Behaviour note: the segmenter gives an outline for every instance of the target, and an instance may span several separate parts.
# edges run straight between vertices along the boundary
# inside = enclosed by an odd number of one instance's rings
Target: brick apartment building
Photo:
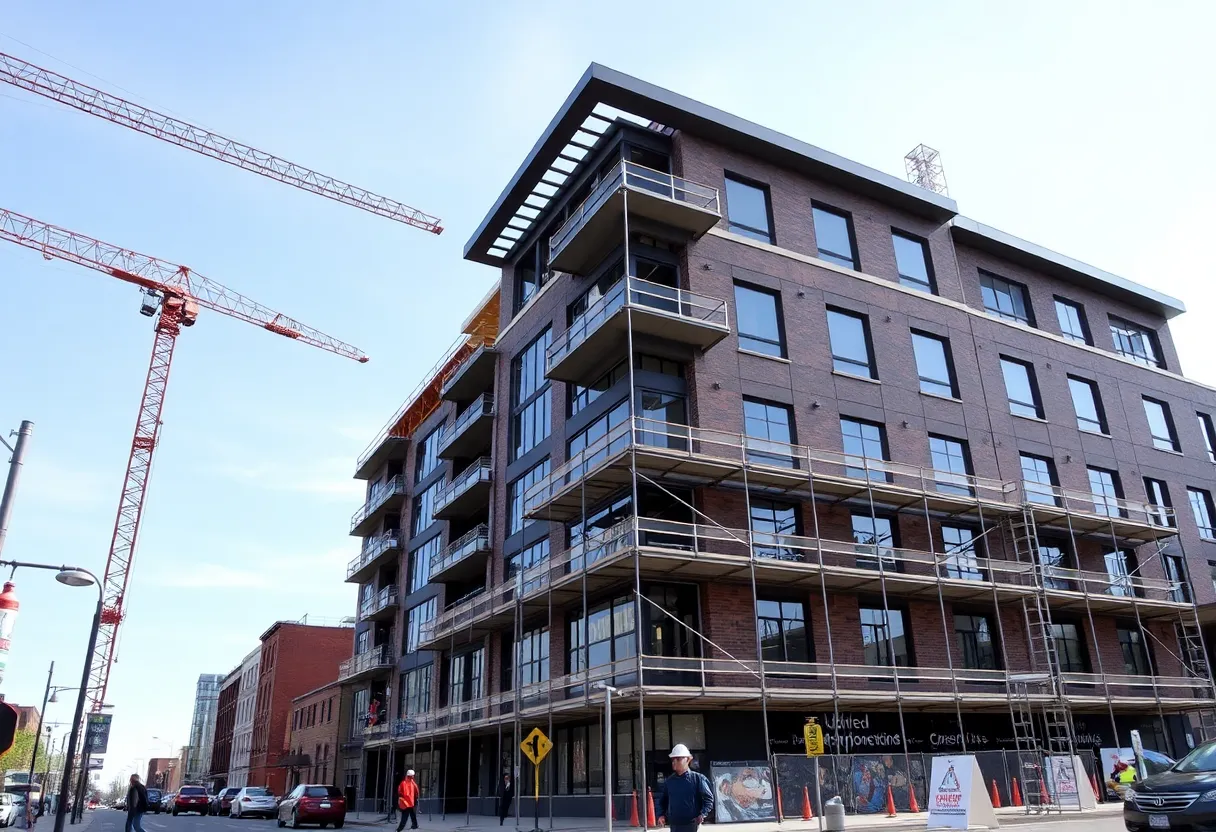
[[[149,760],[145,784],[150,788],[156,788],[168,791],[174,787],[173,777],[178,765],[178,758],[153,758]]]
[[[230,770],[237,705],[240,691],[241,667],[239,666],[224,677],[219,689],[214,735],[209,766],[209,778],[214,789],[224,788],[228,782]]]
[[[338,676],[339,664],[351,655],[352,631],[349,627],[316,626],[283,621],[273,624],[262,636],[257,681],[257,689],[247,784],[267,787],[276,795],[285,794],[288,771],[280,765],[280,758],[289,753],[287,744],[292,702],[298,696],[334,681]]]
[[[346,577],[361,586],[355,653],[340,675],[352,687],[352,728],[365,730],[360,798],[383,799],[384,766],[419,770],[426,805],[490,813],[498,773],[519,764],[519,738],[539,726],[555,740],[542,789],[556,815],[602,815],[605,786],[621,797],[662,782],[671,744],[685,742],[708,774],[720,760],[792,766],[808,716],[824,725],[829,753],[873,755],[844,760],[839,792],[852,775],[908,774],[925,796],[913,756],[938,752],[1077,751],[1090,766],[1097,747],[1128,745],[1128,730],[1140,729],[1147,745],[1176,755],[1210,732],[1214,693],[1195,606],[1216,601],[1208,560],[1216,561],[1216,390],[1184,378],[1167,322],[1185,309],[1179,300],[960,216],[954,200],[596,64],[590,67],[466,245],[465,258],[500,270],[499,286],[471,317],[463,335],[356,464],[369,489],[350,531],[365,540]],[[604,771],[599,681],[616,686],[613,759]],[[373,703],[388,703],[390,731],[368,729]]]
[[[349,734],[350,711],[349,690],[336,681],[297,697],[292,701],[287,746],[291,754],[302,761],[305,756],[308,760],[290,773],[289,789],[301,783],[341,785],[342,773],[338,762],[340,745]]]

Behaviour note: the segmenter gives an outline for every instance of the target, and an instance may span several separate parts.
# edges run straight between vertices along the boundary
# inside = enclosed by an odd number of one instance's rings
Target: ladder
[[[1208,700],[1208,705],[1199,709],[1197,713],[1202,741],[1216,739],[1216,702],[1212,702],[1216,696],[1216,692],[1213,688],[1210,667],[1198,623],[1181,618],[1176,625],[1176,629],[1184,672],[1193,676],[1202,683],[1202,697]]]

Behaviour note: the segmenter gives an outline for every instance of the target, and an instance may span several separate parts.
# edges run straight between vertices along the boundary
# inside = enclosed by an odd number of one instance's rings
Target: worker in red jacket
[[[397,832],[404,830],[407,818],[412,822],[411,829],[418,830],[416,807],[420,791],[415,779],[415,770],[409,769],[397,788],[398,808],[402,812],[397,828]]]

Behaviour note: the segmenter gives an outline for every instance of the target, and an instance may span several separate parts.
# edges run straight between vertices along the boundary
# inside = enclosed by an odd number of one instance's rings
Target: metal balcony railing
[[[465,469],[435,497],[434,513],[437,513],[478,482],[489,482],[492,477],[492,464],[489,457],[482,457],[472,463]]]
[[[495,402],[493,393],[485,393],[480,396],[459,414],[454,422],[450,425],[445,427],[441,435],[438,450],[443,451],[471,425],[483,416],[493,416],[495,411]]]
[[[360,618],[366,618],[391,606],[399,605],[399,588],[395,583],[381,589],[375,594],[362,602],[360,606]]]
[[[555,339],[546,352],[547,368],[551,368],[579,346],[618,311],[628,306],[683,321],[710,327],[725,333],[729,331],[727,303],[718,299],[628,276],[610,287],[604,295],[575,320],[563,334]]]
[[[441,393],[446,394],[453,384],[459,378],[482,357],[485,352],[493,349],[493,345],[483,343],[457,365],[446,372],[441,381]]]
[[[456,540],[451,542],[442,550],[431,558],[429,574],[433,576],[466,558],[478,552],[484,552],[490,550],[489,530],[487,524],[480,524]]]
[[[351,560],[348,564],[346,575],[348,580],[356,573],[370,564],[385,552],[400,546],[401,538],[398,530],[389,530],[380,535],[371,537],[365,539],[360,555]]]
[[[623,186],[633,190],[639,190],[716,214],[720,214],[720,200],[718,189],[624,160],[602,180],[579,206],[573,210],[567,220],[549,239],[550,260],[554,259],[615,192]]]
[[[389,643],[371,648],[365,652],[354,656],[340,663],[339,670],[339,679],[344,680],[358,675],[367,671],[391,667],[395,664]]]
[[[352,530],[383,505],[390,498],[405,494],[407,487],[404,475],[397,475],[376,486],[371,490],[367,499],[363,506],[355,512],[351,519]]]

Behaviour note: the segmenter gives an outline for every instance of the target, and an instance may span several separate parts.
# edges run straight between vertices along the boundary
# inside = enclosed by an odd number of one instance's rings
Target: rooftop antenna
[[[904,157],[908,181],[928,190],[949,196],[944,169],[940,160],[940,155],[938,151],[922,143],[918,145]]]

